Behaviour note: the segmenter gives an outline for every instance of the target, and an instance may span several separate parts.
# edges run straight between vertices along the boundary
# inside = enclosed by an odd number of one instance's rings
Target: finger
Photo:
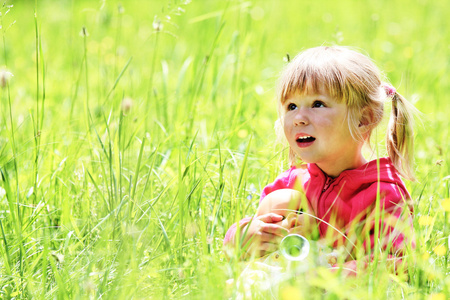
[[[278,236],[283,237],[288,234],[288,230],[285,228],[279,225],[268,223],[267,224],[261,225],[261,232],[264,232],[273,234]]]
[[[265,242],[269,242],[274,236],[273,234],[262,232],[264,231],[260,230],[259,231],[255,233],[246,240],[246,244],[247,244],[251,247],[258,247],[261,243]]]
[[[282,221],[284,218],[284,216],[274,213],[270,213],[262,215],[258,217],[257,218],[257,219],[262,221],[265,223],[274,223]]]
[[[262,232],[259,238],[261,243],[269,243],[276,244],[276,245],[280,243],[282,238],[282,237],[275,235],[270,233]]]
[[[289,229],[290,228],[300,226],[304,224],[304,215],[302,214],[293,213],[289,214],[287,218],[288,222]]]
[[[250,239],[248,241],[250,244],[259,245],[262,243],[269,243],[278,244],[284,236],[275,235],[275,234],[262,231],[257,233]]]
[[[270,243],[264,243],[259,246],[260,255],[263,256],[270,253],[274,252],[278,250],[278,245]]]
[[[289,231],[290,234],[296,234],[305,235],[304,232],[303,226],[298,226],[291,228]]]
[[[262,243],[258,244],[253,244],[249,247],[245,253],[245,257],[248,258],[252,257],[254,258],[258,258],[268,254],[277,250],[278,249],[278,245],[271,243]]]

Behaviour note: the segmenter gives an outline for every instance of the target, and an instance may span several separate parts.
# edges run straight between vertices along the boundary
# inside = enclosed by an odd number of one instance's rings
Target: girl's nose
[[[308,116],[307,116],[306,112],[303,111],[299,109],[294,118],[294,126],[305,125],[309,124]]]

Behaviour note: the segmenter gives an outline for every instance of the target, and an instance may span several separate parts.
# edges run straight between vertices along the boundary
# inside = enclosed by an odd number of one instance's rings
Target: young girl
[[[412,116],[414,108],[388,83],[382,81],[380,71],[368,57],[344,47],[317,47],[302,52],[289,63],[283,73],[278,88],[279,119],[290,148],[290,158],[291,168],[279,175],[274,181],[263,189],[257,216],[240,220],[238,228],[235,223],[228,231],[224,240],[224,245],[235,245],[236,231],[239,227],[240,241],[248,253],[261,256],[276,250],[279,242],[298,223],[306,236],[316,229],[321,239],[326,239],[331,246],[350,245],[346,266],[355,269],[355,249],[362,249],[370,257],[376,244],[394,257],[400,257],[407,244],[413,244],[411,234],[412,228],[410,196],[400,176],[414,181],[412,162],[413,141]],[[367,161],[362,152],[363,145],[369,142],[372,132],[382,122],[385,101],[392,107],[386,138],[386,146],[389,157]],[[265,201],[267,195],[280,189],[295,189],[305,196],[292,197],[282,193],[274,194]],[[283,224],[284,217],[291,211],[297,211],[303,209],[309,213],[297,215],[297,221]]]

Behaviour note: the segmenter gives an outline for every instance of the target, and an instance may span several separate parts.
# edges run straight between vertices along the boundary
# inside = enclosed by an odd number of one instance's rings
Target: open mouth
[[[310,136],[301,136],[303,137],[298,137],[296,140],[297,143],[302,143],[300,144],[306,143],[310,143],[316,140],[314,137]]]

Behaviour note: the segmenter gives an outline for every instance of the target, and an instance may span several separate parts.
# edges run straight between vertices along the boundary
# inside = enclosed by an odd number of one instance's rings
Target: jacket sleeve
[[[279,189],[289,188],[293,188],[295,183],[296,176],[295,172],[293,172],[296,168],[291,168],[278,176],[273,182],[269,184],[262,190],[260,199],[259,204],[262,200],[267,195],[272,192]],[[225,245],[233,241],[236,233],[237,228],[237,224],[235,222],[228,230],[225,236],[223,243]],[[252,217],[247,217],[239,221],[239,227],[241,228],[246,225],[251,221]]]
[[[408,244],[415,249],[415,240],[413,231],[412,208],[409,203],[410,197],[406,190],[392,183],[388,184],[381,183],[380,188],[380,199],[378,208],[375,204],[376,198],[370,211],[367,212],[367,216],[363,222],[362,231],[358,234],[364,241],[358,245],[364,249],[370,249],[364,258],[362,264],[358,264],[363,268],[367,267],[368,262],[373,261],[373,252],[376,251],[375,246],[375,241],[378,240],[378,248],[388,252],[387,262],[395,271],[402,262],[401,258]],[[349,260],[343,265],[344,269],[356,273],[357,264],[357,260]],[[354,249],[354,253],[358,249]]]
[[[237,227],[236,223],[233,223],[226,233],[223,243],[225,245],[233,241],[236,234]],[[245,226],[250,222],[252,218],[250,217],[245,217],[245,218],[239,221],[239,227],[241,228]]]
[[[279,175],[275,180],[275,181],[270,184],[267,185],[262,191],[260,199],[260,203],[265,197],[266,196],[272,192],[281,189],[290,188],[294,188],[296,181],[297,177],[297,173],[295,168],[292,168],[288,170]]]
[[[415,247],[413,232],[412,208],[409,203],[411,198],[406,191],[394,184],[382,184],[380,188],[380,205],[378,209],[373,209],[367,217],[363,231],[369,231],[370,240],[365,241],[364,246],[367,250],[368,243],[370,242],[370,249],[373,249],[375,245],[375,239],[379,238],[381,250],[388,250],[391,255],[398,256],[402,255],[407,243],[410,243],[412,247]],[[375,236],[377,223],[378,223],[378,237]]]

